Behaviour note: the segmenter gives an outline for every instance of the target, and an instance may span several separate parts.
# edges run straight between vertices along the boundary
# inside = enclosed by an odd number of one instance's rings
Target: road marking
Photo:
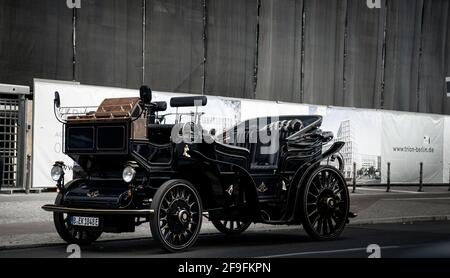
[[[370,191],[386,192],[386,189],[379,189],[373,188],[359,187],[361,188],[357,188],[357,190]],[[426,192],[407,191],[401,190],[391,190],[391,192],[396,193],[404,193],[417,194],[421,194]]]
[[[450,197],[425,197],[423,198],[390,198],[382,199],[380,200],[397,201],[408,201],[425,200],[450,200]]]
[[[355,220],[350,223],[353,225],[370,225],[387,224],[410,223],[416,222],[433,221],[449,221],[450,217],[449,215],[431,215],[429,216],[411,216],[399,217],[379,218],[375,218],[359,220]]]
[[[314,251],[304,252],[290,253],[273,255],[258,257],[256,258],[272,258],[287,257],[294,256],[313,255],[330,254],[343,253],[359,251],[363,251],[365,252],[367,248],[363,248],[358,248],[342,249],[334,250]],[[401,246],[384,246],[386,247],[381,247],[381,250],[392,249],[398,249],[403,247]]]

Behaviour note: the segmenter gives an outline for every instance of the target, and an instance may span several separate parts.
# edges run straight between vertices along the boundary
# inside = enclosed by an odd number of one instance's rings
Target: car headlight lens
[[[61,166],[53,166],[53,168],[51,170],[51,178],[56,182],[58,182],[62,177],[64,173],[64,172]]]
[[[134,167],[128,166],[123,170],[123,176],[122,174],[123,180],[127,183],[128,183],[132,182],[135,177],[136,173],[135,169],[133,168]]]

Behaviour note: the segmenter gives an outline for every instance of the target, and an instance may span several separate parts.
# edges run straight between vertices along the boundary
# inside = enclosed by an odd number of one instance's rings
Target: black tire
[[[211,219],[212,224],[214,225],[217,230],[224,234],[229,235],[236,235],[240,234],[244,232],[250,227],[251,223],[252,222],[236,221],[229,221],[225,220]]]
[[[73,226],[69,224],[69,215],[65,213],[55,212],[53,214],[54,224],[58,234],[65,241],[70,244],[77,244],[81,246],[89,245],[97,240],[101,236],[103,231],[100,229],[83,229]],[[57,205],[63,205],[63,193],[58,193],[55,203]]]
[[[330,166],[320,166],[311,173],[306,183],[302,188],[300,197],[301,201],[300,217],[304,228],[308,235],[316,240],[323,241],[336,239],[343,231],[346,225],[349,213],[350,201],[349,193],[345,179],[339,170]]]
[[[191,247],[197,240],[201,227],[203,215],[202,205],[200,195],[194,186],[186,180],[171,180],[164,183],[157,191],[152,201],[151,208],[154,211],[150,217],[150,226],[153,237],[161,246],[164,249],[170,252],[181,252]]]

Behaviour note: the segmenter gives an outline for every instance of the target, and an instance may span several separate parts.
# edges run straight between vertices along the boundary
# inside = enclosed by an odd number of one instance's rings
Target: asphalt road
[[[251,231],[238,236],[229,237],[219,234],[202,234],[194,247],[185,253],[170,254],[162,251],[151,238],[143,239],[118,240],[98,242],[88,247],[83,247],[81,251],[81,257],[86,258],[134,257],[147,258],[168,258],[172,257],[185,258],[303,258],[367,258],[372,254],[367,252],[368,245],[377,244],[380,248],[379,255],[384,258],[450,258],[450,221],[440,221],[403,224],[352,225],[347,228],[339,240],[326,242],[314,242],[300,228],[294,227],[287,229],[267,231]],[[0,251],[0,258],[63,258],[69,256],[66,245],[52,245],[54,246],[7,250]]]

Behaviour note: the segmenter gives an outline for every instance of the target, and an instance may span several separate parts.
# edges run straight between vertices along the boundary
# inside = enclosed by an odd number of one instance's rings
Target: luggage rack
[[[116,99],[105,99],[100,106],[93,106],[71,107],[61,107],[58,112],[60,119],[66,122],[74,122],[100,120],[117,120],[129,119],[134,116],[141,114],[141,111],[139,107],[139,98],[120,98]]]
[[[84,107],[78,106],[80,107],[60,107],[58,110],[59,118],[66,121],[69,120],[75,119],[88,116],[89,115],[94,114],[95,112],[98,108],[98,106],[82,106]]]

